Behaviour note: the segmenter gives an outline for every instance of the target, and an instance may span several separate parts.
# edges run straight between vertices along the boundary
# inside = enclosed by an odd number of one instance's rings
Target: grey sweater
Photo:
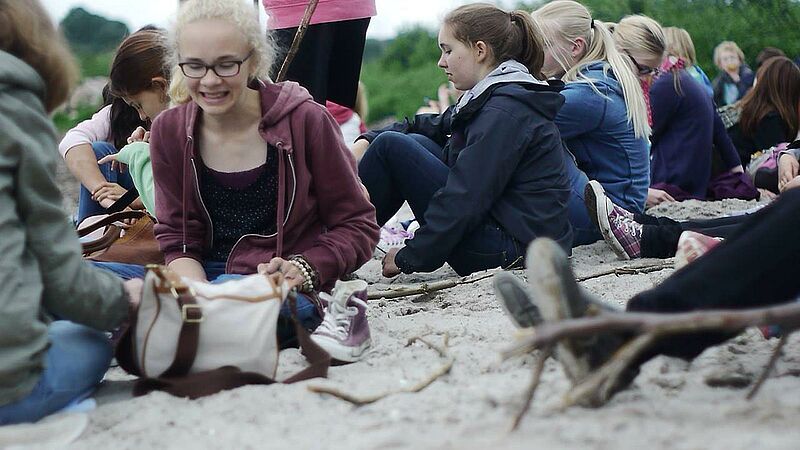
[[[42,79],[34,69],[16,57],[0,50],[0,405],[8,404],[28,395],[42,374],[45,353],[48,347],[47,324],[51,315],[100,329],[110,329],[118,325],[127,315],[128,299],[122,284],[116,277],[93,268],[82,259],[76,234],[63,209],[61,195],[54,178],[58,156],[53,126],[45,111],[42,100],[46,87]]]

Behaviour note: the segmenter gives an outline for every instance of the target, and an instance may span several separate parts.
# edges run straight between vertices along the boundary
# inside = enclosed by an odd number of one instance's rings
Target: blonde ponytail
[[[585,39],[587,49],[583,56],[574,64],[568,64],[565,56],[554,52],[553,56],[566,72],[562,78],[564,82],[581,81],[594,85],[591,80],[582,75],[581,71],[588,65],[597,61],[606,62],[621,87],[626,105],[628,123],[632,125],[636,138],[646,138],[651,132],[644,95],[638,78],[633,72],[628,61],[616,48],[611,32],[604,22],[592,19],[587,7],[571,0],[557,0],[546,4],[532,13],[532,17],[542,30],[546,45],[554,49],[556,35],[561,41],[572,42],[579,38]]]

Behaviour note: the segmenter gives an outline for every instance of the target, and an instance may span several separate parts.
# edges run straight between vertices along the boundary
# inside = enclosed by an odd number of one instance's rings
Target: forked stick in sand
[[[299,49],[301,43],[308,27],[319,0],[310,0],[310,1],[305,10],[304,15],[298,27],[289,50],[275,81],[278,82],[284,81],[290,66]]]
[[[616,352],[612,358],[569,391],[565,397],[562,407],[568,407],[577,404],[587,404],[600,405],[609,399],[614,389],[634,361],[659,338],[674,334],[702,331],[737,331],[750,326],[779,325],[783,328],[784,335],[776,347],[766,367],[746,398],[753,398],[778,360],[789,335],[800,327],[800,302],[770,307],[744,310],[703,311],[673,314],[638,313],[604,314],[592,317],[573,319],[550,323],[546,322],[529,330],[515,343],[502,352],[503,359],[531,352],[537,349],[546,349],[538,363],[543,365],[550,348],[562,339],[591,336],[600,333],[627,331],[642,333]],[[529,389],[528,401],[514,421],[515,428],[521,417],[529,407],[539,378],[535,376]]]
[[[390,391],[380,394],[361,397],[343,392],[337,389],[324,386],[308,386],[309,390],[317,393],[328,394],[350,403],[356,406],[361,406],[371,404],[389,396],[401,393],[415,393],[421,391],[445,374],[449,373],[454,363],[455,359],[449,352],[449,334],[444,334],[442,346],[435,345],[427,340],[422,336],[412,338],[408,340],[407,347],[418,341],[426,345],[437,352],[439,356],[446,359],[445,363],[424,379],[410,387]]]
[[[428,294],[438,291],[452,288],[461,285],[471,284],[489,278],[507,269],[493,269],[462,277],[456,277],[439,281],[396,287],[385,290],[368,292],[368,300],[381,299],[395,299],[413,295]],[[579,282],[611,275],[620,276],[624,275],[645,274],[674,268],[674,258],[654,263],[631,264],[621,267],[601,271],[575,278]]]

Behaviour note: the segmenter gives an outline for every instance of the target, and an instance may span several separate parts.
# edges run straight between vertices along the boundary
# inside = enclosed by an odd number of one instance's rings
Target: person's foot
[[[531,298],[528,285],[516,276],[508,272],[502,272],[494,275],[493,284],[495,293],[501,307],[517,328],[529,328],[539,325],[543,320],[539,311]]]
[[[692,231],[685,231],[680,235],[675,256],[675,268],[680,269],[691,263],[724,241],[722,238],[712,237]]]
[[[323,320],[317,329],[311,334],[311,339],[330,354],[333,359],[343,362],[355,362],[362,359],[371,345],[371,337],[366,315],[367,283],[362,280],[343,281],[338,280],[331,294],[320,293],[320,298],[327,303]]]
[[[606,242],[619,258],[627,260],[641,257],[642,225],[636,222],[632,213],[613,203],[605,194],[603,187],[599,182],[592,180],[587,184],[584,194],[584,199],[589,215],[598,227]]]
[[[543,238],[533,241],[528,250],[528,279],[532,296],[544,322],[554,322],[601,313],[603,303],[580,288],[575,279],[566,255],[558,245],[550,239]],[[614,334],[602,334],[590,337],[563,339],[555,346],[555,354],[573,384],[578,384],[583,380],[596,368],[605,363],[624,342],[624,337]]]

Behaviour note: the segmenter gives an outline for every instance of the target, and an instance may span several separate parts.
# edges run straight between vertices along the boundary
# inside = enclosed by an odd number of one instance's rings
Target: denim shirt
[[[554,120],[568,149],[575,158],[578,167],[591,179],[599,181],[613,201],[631,211],[642,212],[644,207],[650,182],[649,153],[649,143],[645,137],[637,138],[632,124],[627,121],[627,110],[621,86],[615,78],[608,65],[602,62],[595,62],[586,66],[580,73],[593,81],[595,87],[583,80],[567,83],[561,93],[565,99],[565,103]]]

